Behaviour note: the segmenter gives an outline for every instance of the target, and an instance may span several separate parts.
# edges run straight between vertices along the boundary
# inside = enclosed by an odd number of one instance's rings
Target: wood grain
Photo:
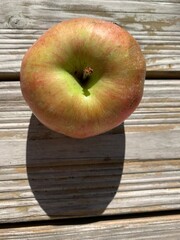
[[[112,21],[126,28],[137,40],[140,44],[147,62],[147,71],[180,71],[180,19],[179,15],[180,9],[180,5],[179,1],[132,1],[104,0],[94,1],[90,0],[84,1],[83,0],[77,1],[72,0],[67,2],[66,0],[60,1],[56,0],[52,1],[44,0],[37,1],[17,0],[13,0],[9,1],[1,0],[0,5],[0,12],[1,16],[0,23],[0,73],[9,72],[19,72],[22,58],[27,49],[49,28],[53,25],[66,19],[83,16],[100,18],[106,20]]]
[[[86,140],[75,140],[53,132],[44,127],[32,114],[22,97],[19,82],[0,82],[0,211],[0,223],[76,217],[123,214],[131,213],[178,209],[180,208],[180,103],[180,80],[175,79],[167,80],[152,80],[146,79],[144,96],[138,108],[124,124],[109,132]]]
[[[76,221],[70,223],[70,225],[58,223],[55,225],[33,226],[28,226],[16,227],[0,229],[0,240],[8,240],[12,239],[17,240],[23,239],[24,240],[34,240],[49,239],[78,240],[85,239],[89,240],[93,239],[108,240],[110,239],[115,240],[119,239],[128,240],[132,239],[134,240],[153,239],[157,239],[162,240],[167,239],[178,240],[180,235],[180,215],[169,216],[152,217],[132,218],[133,219],[114,220],[96,221],[83,224],[81,221],[78,225]]]

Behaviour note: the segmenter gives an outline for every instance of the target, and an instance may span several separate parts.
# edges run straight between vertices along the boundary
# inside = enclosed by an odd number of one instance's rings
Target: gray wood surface
[[[138,108],[124,124],[109,132],[86,140],[75,140],[53,132],[44,127],[33,115],[23,100],[18,82],[0,82],[0,150],[1,154],[0,161],[0,223],[61,218],[120,214],[180,209],[180,98],[180,80],[175,79],[167,80],[152,80],[146,79],[145,84],[144,98]]]
[[[52,240],[56,239],[61,240],[80,240],[85,239],[90,240],[94,239],[103,240],[110,240],[108,239],[116,240],[120,239],[127,240],[156,240],[154,239],[164,240],[168,239],[175,240],[179,240],[180,234],[180,215],[173,215],[175,216],[148,217],[138,218],[136,219],[110,220],[94,222],[79,223],[79,224],[75,221],[68,225],[65,224],[61,225],[61,223],[54,225],[35,226],[11,227],[13,228],[0,229],[0,240],[32,240],[47,240]]]
[[[71,0],[67,1],[63,0],[0,0],[0,154],[0,240],[20,239],[27,240],[55,239],[64,240],[94,239],[105,240],[130,239],[134,240],[151,239],[163,239],[180,240],[180,214],[168,215],[180,209],[180,40],[180,0],[97,0]],[[45,127],[35,118],[22,97],[19,84],[19,74],[22,57],[29,47],[49,28],[57,23],[75,17],[95,17],[114,22],[126,28],[138,41],[146,58],[147,66],[147,77],[155,79],[146,79],[143,99],[135,112],[120,126],[104,134],[84,140],[75,140],[53,132]],[[95,220],[81,217],[96,216]],[[135,217],[136,213],[145,213],[144,217],[139,215]],[[40,222],[38,221],[60,219],[60,220]],[[134,214],[132,219],[128,214]],[[33,225],[31,221],[37,221]]]
[[[24,0],[0,0],[0,7],[0,73],[19,72],[22,58],[27,49],[36,41],[40,35],[53,25],[63,20],[78,17],[95,17],[115,22],[124,27],[135,37],[140,44],[146,58],[148,71],[180,71],[180,18],[179,14],[180,10],[180,4],[178,0],[167,1],[135,1],[101,0],[97,1],[91,0],[67,1],[63,0],[59,1],[39,0],[32,1]]]

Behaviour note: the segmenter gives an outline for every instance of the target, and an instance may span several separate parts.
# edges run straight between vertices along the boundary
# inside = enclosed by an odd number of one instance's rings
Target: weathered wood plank
[[[127,240],[131,239],[135,240],[150,239],[157,239],[162,240],[167,239],[178,240],[180,235],[180,215],[169,216],[150,217],[134,218],[118,220],[104,220],[91,222],[84,224],[81,221],[79,224],[75,221],[68,225],[59,223],[55,225],[33,226],[22,226],[18,227],[4,228],[0,229],[0,240],[9,240],[13,238],[15,240],[25,239],[32,240],[30,239],[37,240],[45,239],[52,240],[50,239],[76,240],[85,239],[89,240],[94,239],[100,239],[107,240],[111,239],[115,240],[120,239]]]
[[[89,0],[85,1],[81,0],[77,2],[72,0],[67,2],[66,0],[60,1],[56,0],[52,2],[47,0],[33,1],[22,0],[10,1],[1,0],[0,5],[0,12],[1,16],[0,23],[0,72],[19,72],[20,68],[20,64],[23,56],[26,51],[46,29],[63,20],[72,18],[85,16],[101,18],[106,20],[113,21],[121,25],[131,32],[140,44],[146,58],[148,71],[180,71],[180,20],[179,15],[180,9],[180,5],[179,1],[119,1],[103,0],[95,1]]]
[[[102,135],[84,140],[75,140],[50,131],[37,121],[23,100],[18,82],[0,82],[0,222],[14,222],[83,216],[108,215],[176,209],[180,208],[180,129],[180,80],[174,79],[170,80],[145,80],[144,98],[138,108],[124,124],[113,130]]]

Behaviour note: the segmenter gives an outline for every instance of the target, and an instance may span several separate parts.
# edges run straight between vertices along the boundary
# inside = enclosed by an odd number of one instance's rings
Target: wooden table
[[[179,0],[149,0],[143,1],[97,0],[62,1],[37,0],[33,1],[23,0],[1,0],[0,7],[0,152],[0,239],[59,239],[67,240],[88,239],[134,239],[180,239],[180,216],[177,212],[180,208],[180,4]],[[63,20],[81,16],[90,16],[112,21],[125,27],[139,42],[146,58],[147,64],[147,74],[143,99],[137,110],[120,126],[107,133],[84,140],[75,140],[53,132],[42,125],[32,114],[21,94],[19,82],[19,73],[22,57],[26,51],[45,30]]]

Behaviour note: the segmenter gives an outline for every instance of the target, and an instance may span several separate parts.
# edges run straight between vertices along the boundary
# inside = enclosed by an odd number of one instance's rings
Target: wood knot
[[[26,27],[27,27],[28,23],[29,23],[29,19],[20,13],[21,14],[17,14],[10,16],[9,16],[7,21],[9,26],[12,28],[18,29],[22,29]]]

